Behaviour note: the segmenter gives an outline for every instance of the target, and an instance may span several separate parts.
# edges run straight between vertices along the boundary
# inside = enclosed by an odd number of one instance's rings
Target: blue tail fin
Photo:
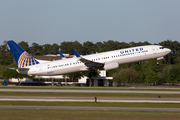
[[[57,50],[60,55],[62,59],[66,59],[66,57],[58,50]]]
[[[13,55],[16,62],[18,66],[18,68],[20,68],[33,65],[38,64],[40,63],[35,59],[28,53],[18,45],[12,40],[8,41],[7,42]]]
[[[80,57],[80,56],[73,48],[73,51],[76,57]]]

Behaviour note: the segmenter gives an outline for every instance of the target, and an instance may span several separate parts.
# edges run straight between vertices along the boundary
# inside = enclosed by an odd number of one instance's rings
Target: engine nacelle
[[[109,63],[105,63],[104,68],[104,70],[110,70],[119,68],[119,63],[117,62],[107,62]]]
[[[165,57],[161,57],[157,58],[157,60],[165,59],[163,58]]]

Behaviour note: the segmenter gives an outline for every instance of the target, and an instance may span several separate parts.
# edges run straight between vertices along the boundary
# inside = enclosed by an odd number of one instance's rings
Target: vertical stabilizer
[[[17,44],[12,40],[8,41],[7,42],[13,55],[16,62],[18,66],[18,68],[22,68],[28,66],[39,64],[39,62],[35,59],[28,53]]]

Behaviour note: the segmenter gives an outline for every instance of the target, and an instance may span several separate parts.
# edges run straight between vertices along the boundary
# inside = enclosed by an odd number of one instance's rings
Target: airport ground
[[[163,120],[179,120],[180,116],[180,114],[177,112],[158,112],[134,111],[95,111],[77,110],[38,110],[40,109],[35,110],[31,110],[25,109],[27,110],[1,110],[0,115],[2,120],[3,119],[7,120],[11,119],[16,120],[14,119],[23,120],[55,120],[53,119],[60,120]]]
[[[171,119],[172,120],[180,119],[180,88],[150,88],[130,88],[120,87],[116,88],[102,87],[93,88],[83,87],[46,87],[24,87],[14,86],[12,87],[0,87],[0,118],[3,119],[64,119],[83,120],[88,119],[101,120],[101,119],[105,120],[124,119],[130,120],[149,119],[158,120],[160,119],[167,120]],[[95,103],[95,97],[97,97],[97,103]],[[108,101],[102,101],[106,99]]]

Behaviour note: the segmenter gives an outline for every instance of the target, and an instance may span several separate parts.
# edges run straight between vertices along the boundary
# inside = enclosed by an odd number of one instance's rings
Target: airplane
[[[12,40],[7,41],[7,42],[13,55],[18,66],[18,68],[16,68],[16,71],[23,74],[34,75],[52,76],[57,75],[62,75],[77,72],[87,71],[100,70],[106,70],[106,71],[119,68],[119,65],[138,62],[143,61],[154,59],[163,59],[163,55],[164,56],[171,52],[171,50],[162,46],[158,45],[152,45],[140,46],[123,49],[116,50],[105,52],[88,55],[84,55],[82,56],[77,53],[73,48],[73,50],[76,56],[76,57],[65,59],[58,60],[54,61],[44,62],[42,63],[38,61],[38,60],[34,58],[28,53],[24,50]]]

